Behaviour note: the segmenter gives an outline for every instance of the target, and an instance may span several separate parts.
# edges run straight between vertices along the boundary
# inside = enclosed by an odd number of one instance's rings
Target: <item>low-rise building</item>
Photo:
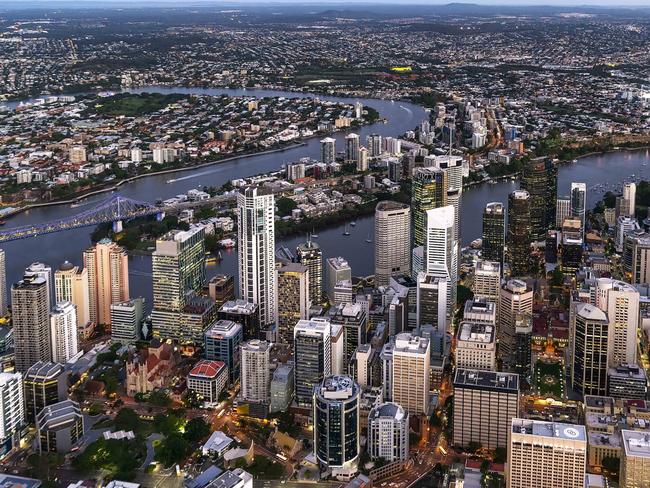
[[[50,452],[67,453],[74,447],[84,434],[84,418],[78,403],[71,400],[67,400],[47,406],[38,414],[36,423],[38,432],[39,446],[40,452]]]
[[[202,360],[191,370],[187,377],[187,388],[195,393],[207,404],[217,404],[220,395],[226,387],[228,379],[228,369],[225,363],[221,361],[216,361]]]

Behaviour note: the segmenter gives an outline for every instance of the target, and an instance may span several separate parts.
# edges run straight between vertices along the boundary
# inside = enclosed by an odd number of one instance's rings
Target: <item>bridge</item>
[[[90,209],[75,215],[52,221],[0,230],[0,243],[69,230],[82,227],[93,226],[103,223],[113,222],[114,230],[119,231],[123,221],[150,215],[157,215],[159,219],[163,217],[165,209],[148,203],[117,196],[112,196]]]

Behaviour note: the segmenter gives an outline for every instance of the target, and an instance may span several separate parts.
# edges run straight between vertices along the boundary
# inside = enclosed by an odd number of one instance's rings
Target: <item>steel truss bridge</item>
[[[111,222],[116,223],[135,218],[163,213],[164,209],[150,203],[138,201],[119,196],[112,196],[92,208],[78,214],[57,220],[0,230],[0,243],[53,233]]]

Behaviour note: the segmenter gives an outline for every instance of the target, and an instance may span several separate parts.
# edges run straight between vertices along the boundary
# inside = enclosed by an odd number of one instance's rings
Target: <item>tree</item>
[[[552,273],[550,282],[551,286],[556,286],[554,287],[560,286],[563,284],[564,280],[564,275],[559,267],[556,267],[553,271]]]
[[[186,458],[189,453],[189,444],[181,434],[177,433],[172,433],[162,441],[160,445],[156,448],[155,459],[167,467],[180,462]]]
[[[118,430],[131,431],[137,431],[140,423],[140,420],[138,416],[135,411],[129,408],[122,408],[115,417],[114,422],[115,425]]]
[[[210,427],[202,418],[198,417],[193,419],[192,419],[186,424],[185,429],[184,435],[185,439],[191,442],[198,442],[207,438],[210,433]]]
[[[620,459],[608,456],[603,458],[602,463],[603,468],[611,474],[618,475],[620,467]]]
[[[293,200],[289,198],[284,197],[280,197],[276,202],[277,209],[280,216],[286,216],[290,215],[292,211],[297,207],[297,203]]]
[[[474,453],[475,453],[480,450],[482,446],[481,445],[480,443],[475,441],[471,441],[468,445],[467,447],[467,451]]]
[[[503,447],[499,447],[495,449],[493,460],[494,463],[503,464],[506,462],[507,454],[507,450]]]

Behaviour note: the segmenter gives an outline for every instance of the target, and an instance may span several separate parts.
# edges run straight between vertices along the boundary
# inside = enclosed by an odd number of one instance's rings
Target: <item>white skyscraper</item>
[[[571,216],[580,219],[582,223],[582,231],[584,231],[586,212],[586,205],[587,189],[585,183],[571,182],[570,205]],[[563,222],[556,222],[556,226],[561,226]]]
[[[321,148],[321,162],[326,164],[330,164],[335,162],[336,158],[336,139],[329,137],[320,140]]]
[[[332,371],[332,342],[331,332],[332,328],[329,320],[322,318],[317,318],[309,320],[300,320],[294,328],[295,392],[295,398],[299,405],[312,405],[314,386],[318,385],[325,377],[330,375]]]
[[[0,316],[4,316],[7,315],[7,285],[6,268],[6,264],[5,253],[3,249],[0,249]]]
[[[555,487],[570,488],[584,488],[587,453],[587,439],[584,425],[578,425],[513,418],[508,438],[507,488]]]
[[[403,461],[408,460],[409,450],[409,416],[399,404],[388,402],[376,406],[372,408],[368,416],[368,451],[371,459],[383,459],[388,462]]]
[[[268,342],[256,339],[253,339],[246,342],[241,345],[241,396],[247,401],[257,403],[267,403],[269,399],[270,371],[270,362],[269,357],[271,346]]]
[[[0,440],[4,441],[10,437],[18,433],[18,429],[22,426],[25,416],[25,407],[23,385],[23,377],[21,373],[9,374],[11,373],[0,373]]]
[[[608,278],[599,278],[596,282],[594,289],[594,305],[606,313],[609,319],[608,350],[609,366],[613,367],[623,364],[636,364],[636,341],[639,317],[639,304],[640,296],[638,291],[631,284]]]
[[[636,195],[636,183],[626,183],[623,188],[623,201],[624,209],[621,209],[621,214],[630,217],[635,217]]]
[[[472,289],[475,299],[485,299],[497,303],[499,299],[501,267],[499,262],[480,260],[476,264]]]
[[[47,297],[47,305],[49,311],[55,303],[53,288],[53,276],[51,267],[43,263],[35,262],[25,269],[24,276],[26,277],[37,276],[42,278],[46,281]]]
[[[56,302],[68,301],[76,306],[77,320],[77,324],[78,328],[83,328],[90,320],[90,310],[89,279],[87,269],[75,266],[66,260],[54,274],[55,288],[55,298]]]
[[[384,201],[377,204],[375,212],[375,286],[388,285],[391,276],[410,272],[411,250],[411,219],[410,208],[407,204],[389,201]]]
[[[50,314],[50,332],[52,347],[52,361],[63,364],[67,362],[78,352],[77,326],[76,309],[75,305],[68,301],[58,302]]]
[[[268,190],[256,187],[249,187],[241,191],[237,196],[238,220],[238,240],[239,282],[241,298],[258,306],[260,324],[264,329],[276,323],[276,307],[275,239],[274,222],[275,207],[273,194]]]
[[[430,343],[428,339],[407,333],[400,333],[395,338],[395,345],[392,352],[392,389],[391,400],[400,405],[410,414],[417,415],[428,413],[430,378]]]
[[[351,268],[347,261],[341,257],[327,258],[326,265],[327,287],[326,292],[331,304],[335,303],[335,298],[334,293],[338,282],[347,281],[351,282],[352,279]]]
[[[458,279],[458,247],[454,237],[454,206],[448,206],[427,210],[426,215],[426,230],[424,250],[424,265],[426,273],[433,276],[447,279],[448,283],[447,292],[447,316],[450,321],[456,302],[456,290]]]

